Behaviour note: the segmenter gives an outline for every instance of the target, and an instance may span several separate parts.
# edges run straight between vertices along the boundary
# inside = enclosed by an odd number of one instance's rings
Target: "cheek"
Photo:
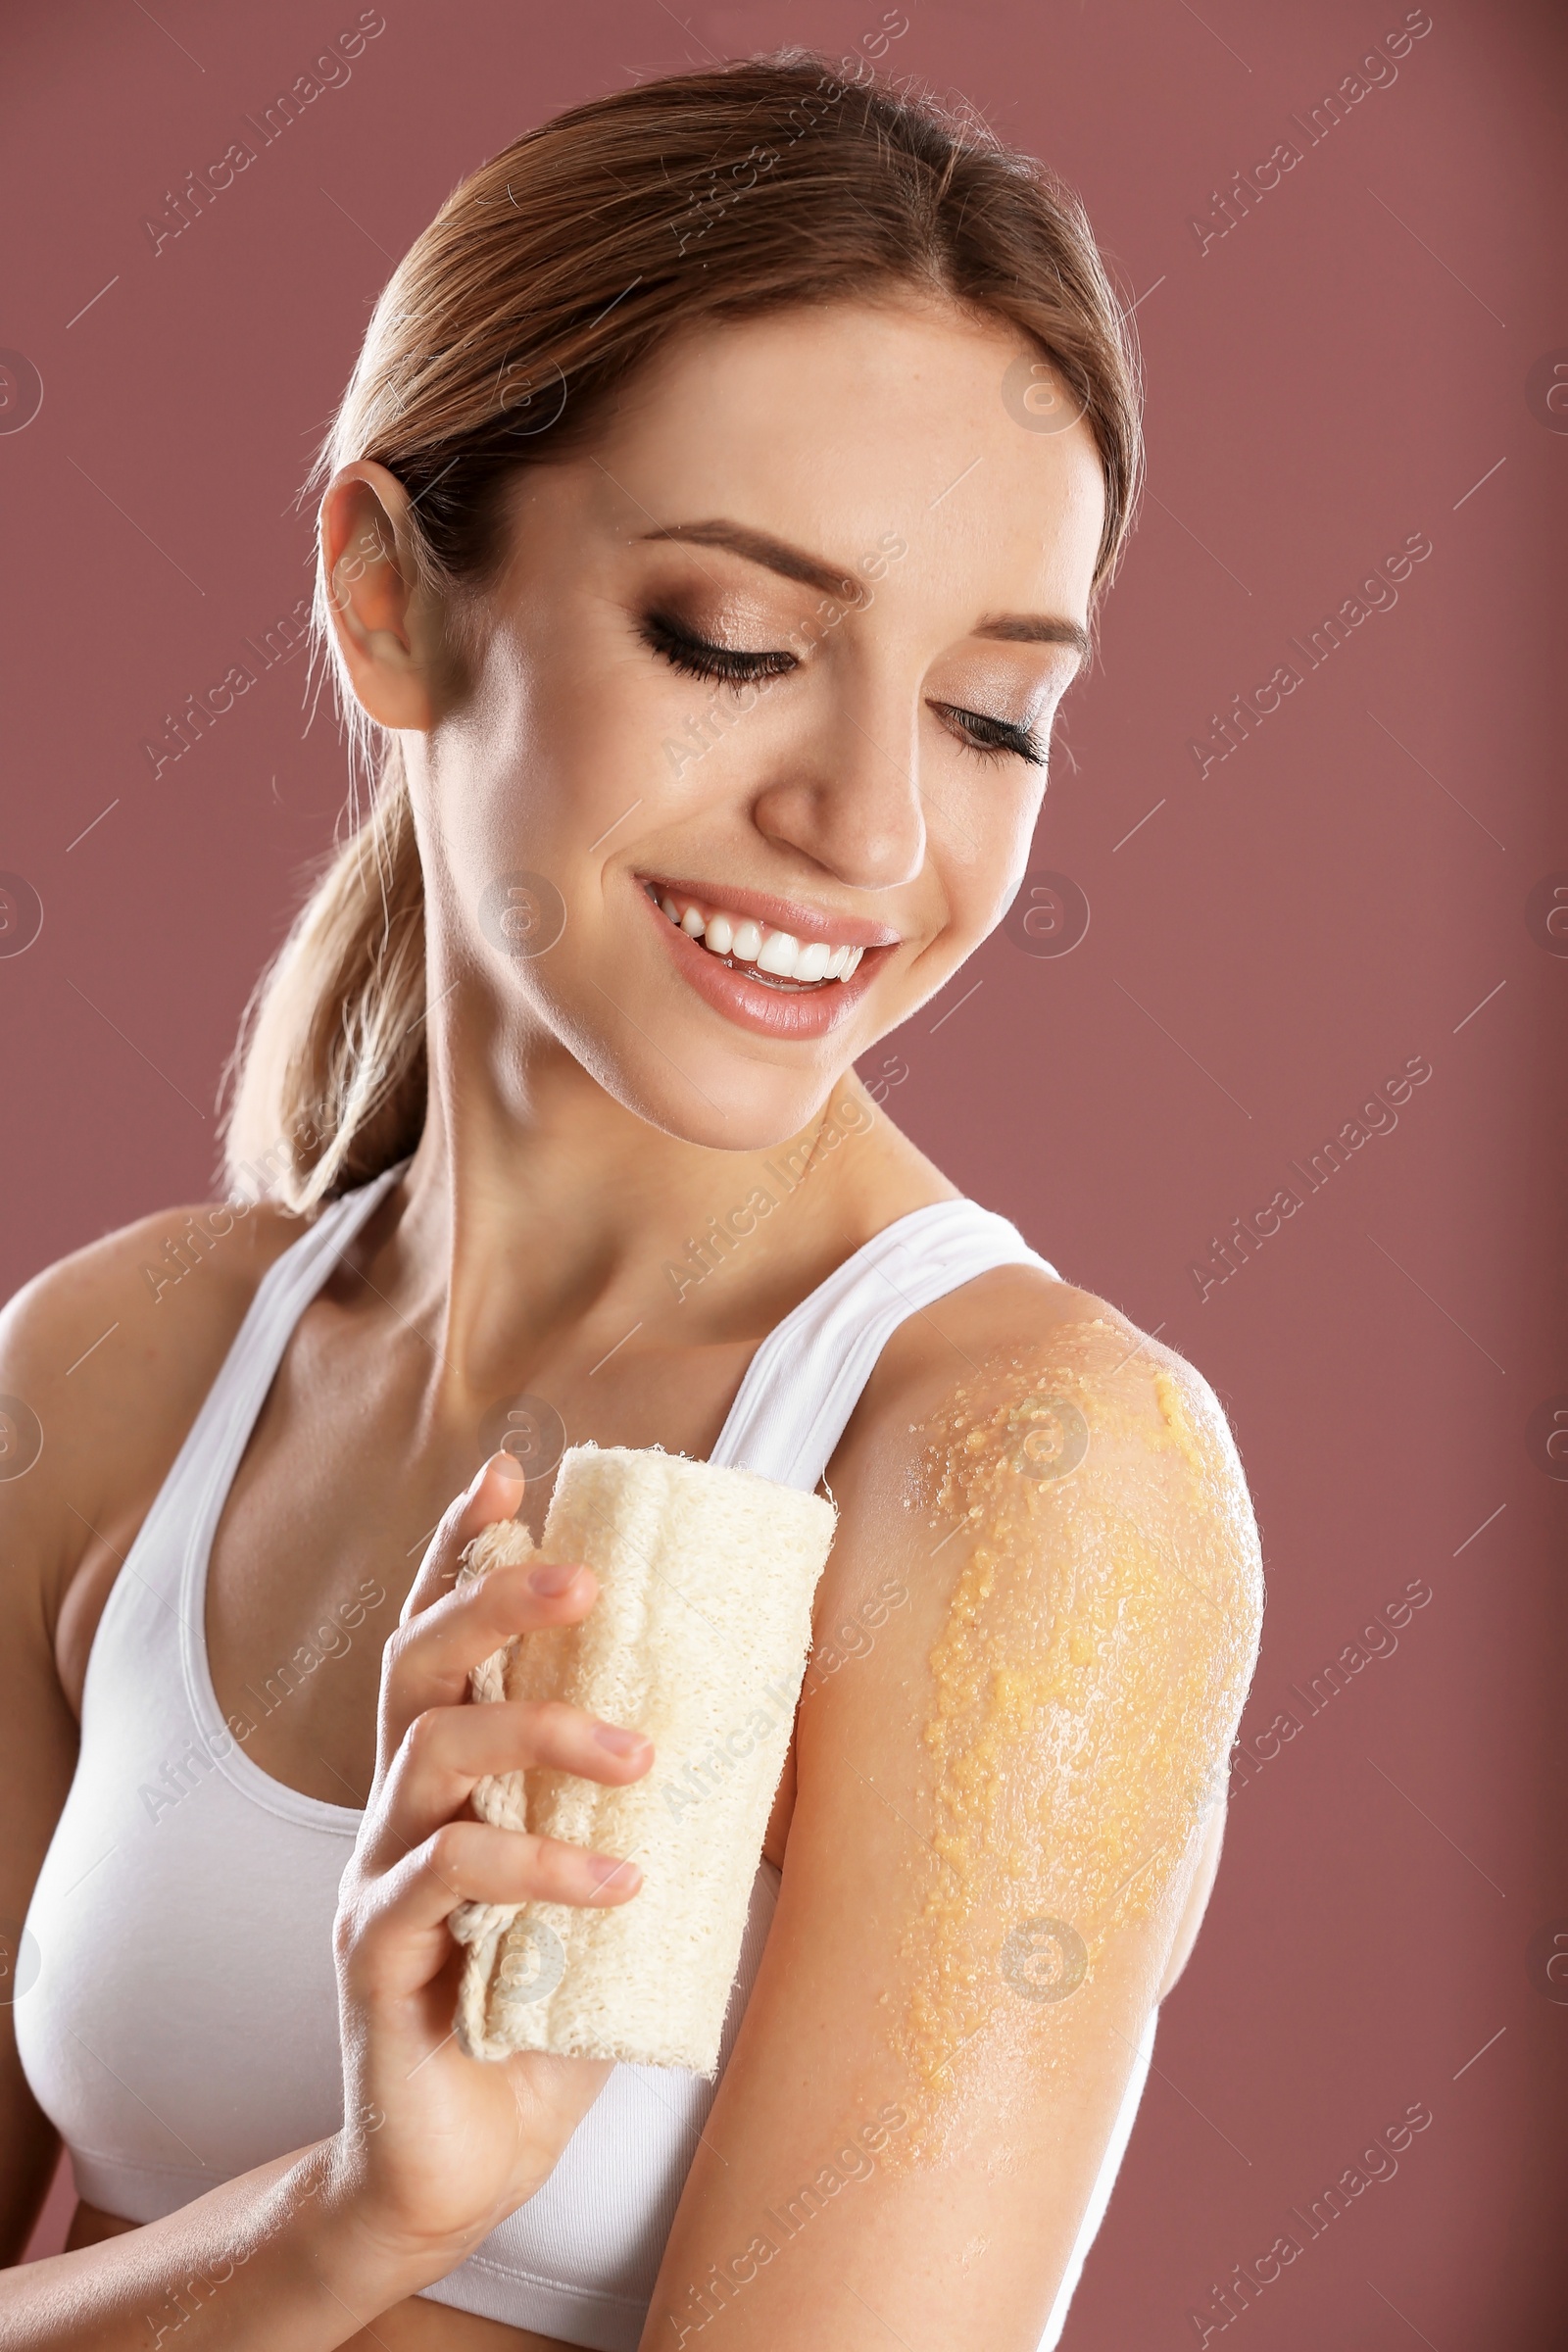
[[[1004,802],[999,793],[994,804],[983,812],[974,830],[982,855],[976,858],[960,906],[969,920],[967,945],[978,944],[1003,922],[1027,885],[1044,789],[1043,782],[1009,795]]]
[[[516,838],[524,826],[539,826],[560,837],[562,856],[580,855],[612,818],[637,797],[667,789],[669,763],[660,757],[664,736],[672,731],[671,697],[644,650],[627,642],[624,615],[597,599],[581,611],[575,602],[558,613],[526,610],[491,633],[453,732],[462,760],[464,788],[485,810],[492,831]]]
[[[992,766],[954,749],[953,758],[928,765],[921,788],[927,837],[927,858],[942,882],[954,938],[965,954],[999,925],[1024,880],[1045,790],[1044,774],[1035,768],[1019,774],[1022,763],[1007,761]]]

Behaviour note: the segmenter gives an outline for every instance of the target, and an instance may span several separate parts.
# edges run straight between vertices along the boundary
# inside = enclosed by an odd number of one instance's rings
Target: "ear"
[[[435,634],[427,598],[419,593],[409,500],[401,484],[382,465],[361,460],[341,469],[328,485],[318,513],[319,559],[338,649],[357,699],[370,717],[388,728],[426,731],[433,725]]]

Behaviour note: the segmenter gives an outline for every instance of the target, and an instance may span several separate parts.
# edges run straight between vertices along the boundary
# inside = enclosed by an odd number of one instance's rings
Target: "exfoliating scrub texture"
[[[1258,1539],[1231,1432],[1210,1392],[1180,1360],[1099,1319],[1061,1327],[1047,1344],[979,1370],[917,1434],[924,1443],[920,1496],[940,1560],[956,1562],[943,1630],[929,1652],[930,1683],[921,1740],[932,1807],[898,1975],[905,1996],[884,1995],[894,2051],[910,2083],[916,2117],[896,2151],[900,2168],[939,2163],[982,2075],[994,2098],[1031,2097],[1071,2063],[1073,2006],[1118,1931],[1184,1893],[1211,1791],[1230,1748],[1255,1659],[1262,1596]]]
[[[582,1622],[524,1635],[475,1673],[475,1698],[562,1699],[606,1721],[644,1731],[656,1746],[647,1776],[620,1787],[543,1767],[483,1780],[472,1794],[480,1818],[636,1862],[643,1884],[624,1903],[610,1908],[531,1901],[520,1906],[465,1904],[451,1917],[452,1934],[468,1947],[455,2028],[470,2056],[498,2059],[520,2049],[686,2069],[712,2080],[771,1804],[787,1751],[810,1636],[812,1598],[837,1524],[832,1503],[748,1473],[659,1451],[572,1447],[559,1472],[540,1550],[545,1559],[589,1565],[601,1591]],[[531,1554],[527,1531],[512,1520],[485,1531],[465,1555],[467,1575]]]

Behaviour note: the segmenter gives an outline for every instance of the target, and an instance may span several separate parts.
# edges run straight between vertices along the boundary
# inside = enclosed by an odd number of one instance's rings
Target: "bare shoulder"
[[[76,1568],[97,1544],[122,1551],[166,1473],[241,1323],[264,1272],[305,1228],[303,1222],[269,1202],[230,1201],[164,1210],[108,1233],[39,1272],[0,1309],[0,1514],[9,1557],[36,1575],[45,1620],[53,1624]]]
[[[1089,1422],[1096,1426],[1096,1468],[1150,1469],[1155,1457],[1176,1454],[1220,1517],[1234,1517],[1233,1540],[1255,1553],[1255,1527],[1230,1419],[1200,1370],[1103,1299],[1028,1265],[1000,1265],[904,1321],[885,1348],[851,1425],[844,1460],[863,1480],[907,1479],[908,1459],[929,1452],[933,1418],[962,1418],[966,1445],[978,1453],[988,1445],[980,1430],[1008,1430],[1024,1415],[1038,1425],[1029,1448],[1039,1471],[1054,1444],[1076,1456],[1062,1476],[1086,1458]]]
[[[1049,1851],[1039,1910],[1072,1922],[1087,1951],[1103,1953],[1142,1919],[1152,1963],[1163,1968],[1213,1806],[1256,1659],[1263,1599],[1259,1534],[1232,1432],[1212,1388],[1193,1366],[1100,1298],[1026,1268],[1004,1268],[903,1325],[864,1399],[865,1412],[840,1461],[844,1576],[904,1593],[883,1646],[906,1695],[919,1691],[936,1804],[955,1831],[980,1841],[1033,1789],[1037,1810],[1015,1822],[1010,1871]],[[890,1706],[885,1730],[891,1753],[900,1710]],[[834,1710],[826,1698],[817,1722],[826,1732]]]
[[[856,1440],[861,1472],[899,1479],[913,1507],[915,1494],[939,1510],[941,1494],[1005,1464],[1017,1473],[1037,1506],[1059,1484],[1061,1501],[1093,1494],[1100,1509],[1122,1509],[1147,1530],[1162,1523],[1170,1537],[1195,1512],[1233,1573],[1235,1603],[1253,1618],[1260,1604],[1260,1563],[1256,1528],[1235,1439],[1226,1413],[1202,1372],[1101,1298],[1025,1266],[1009,1266],[971,1282],[900,1327],[867,1390]]]
[[[1054,1349],[1107,1376],[1123,1365],[1137,1366],[1128,1393],[1159,1371],[1220,1410],[1200,1373],[1154,1336],[1145,1333],[1109,1301],[1027,1264],[1002,1266],[965,1284],[902,1325],[878,1369],[892,1391],[947,1385],[985,1366],[995,1375],[1014,1357],[1034,1359]]]

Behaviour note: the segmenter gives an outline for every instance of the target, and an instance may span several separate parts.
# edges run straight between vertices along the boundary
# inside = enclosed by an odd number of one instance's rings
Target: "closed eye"
[[[649,647],[683,674],[738,686],[765,678],[781,676],[799,665],[798,656],[784,650],[743,651],[722,647],[692,632],[671,616],[658,612],[647,614],[639,625],[639,634]]]
[[[955,722],[950,728],[964,747],[983,759],[992,760],[1015,755],[1030,764],[1046,764],[1047,746],[1031,729],[955,706],[935,702],[929,705],[946,722]]]
[[[727,648],[707,640],[667,613],[652,612],[638,624],[643,642],[681,674],[739,687],[763,679],[783,676],[800,665],[798,656],[784,649],[741,650]],[[1031,729],[943,702],[930,704],[963,747],[988,762],[1014,756],[1030,764],[1045,765],[1047,747]]]

